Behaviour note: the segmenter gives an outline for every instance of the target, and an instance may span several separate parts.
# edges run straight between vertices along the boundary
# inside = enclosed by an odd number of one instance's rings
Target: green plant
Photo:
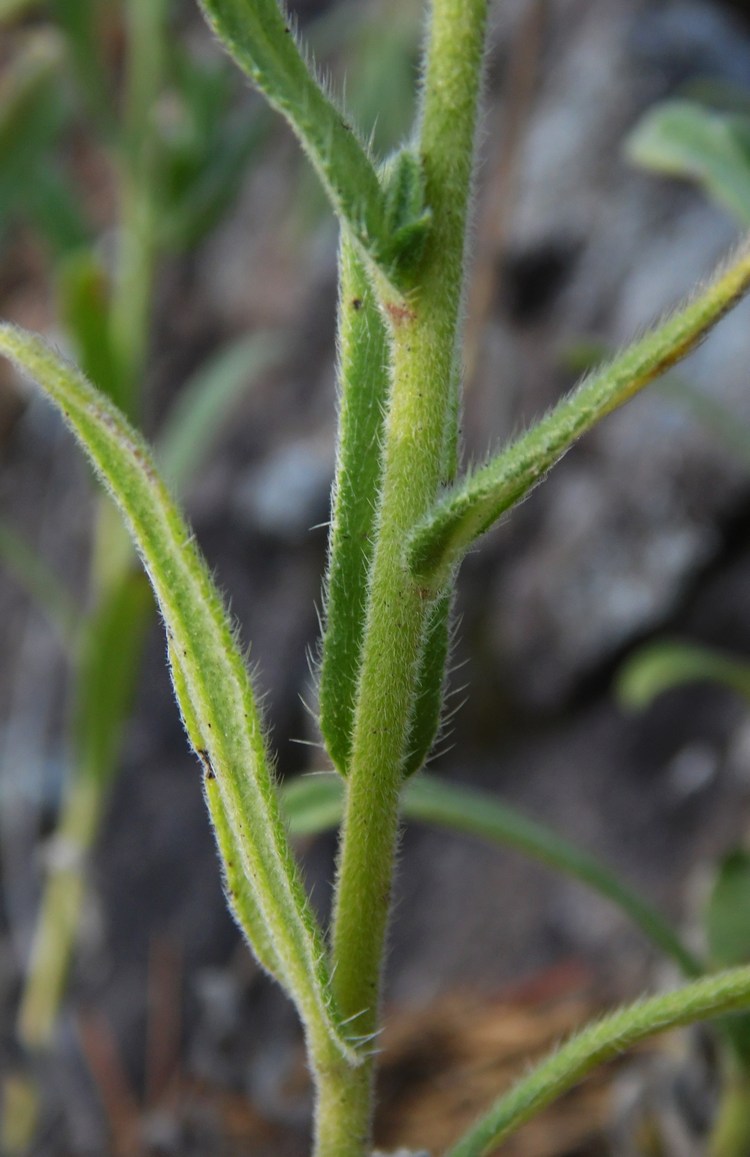
[[[40,238],[51,266],[60,319],[84,369],[135,420],[144,412],[144,377],[149,354],[155,268],[161,255],[191,247],[202,238],[235,194],[244,168],[262,138],[262,122],[240,123],[232,109],[234,84],[228,66],[199,62],[180,39],[170,37],[171,0],[125,0],[115,5],[96,0],[59,0],[31,31],[17,30],[18,51],[4,75],[0,127],[0,245],[16,220],[29,224]],[[92,555],[85,606],[69,594],[17,531],[0,524],[0,558],[45,609],[60,635],[73,671],[73,707],[68,750],[69,765],[56,836],[71,853],[48,869],[19,1015],[19,1038],[33,1052],[50,1047],[79,922],[88,858],[118,765],[124,725],[137,682],[143,638],[154,605],[129,540],[106,497],[101,495],[94,516]],[[278,355],[278,340],[259,333],[235,342],[202,365],[179,393],[159,435],[159,462],[174,488],[183,489],[199,470],[217,430],[241,392]],[[108,151],[118,192],[118,248],[110,265],[104,262],[100,235],[79,207],[81,197],[63,147],[72,126],[83,127],[96,149]],[[124,95],[122,117],[111,115],[115,85],[104,26],[123,31]],[[20,15],[22,4],[0,8],[2,23]],[[163,103],[170,105],[169,126],[158,113]]]
[[[632,161],[657,173],[694,182],[745,227],[750,226],[750,119],[746,99],[720,100],[709,92],[707,99],[687,98],[657,104],[641,120],[628,138],[625,151]]]
[[[750,664],[727,653],[677,640],[659,640],[637,649],[622,666],[617,674],[616,691],[620,703],[626,711],[644,711],[664,692],[690,684],[714,683],[732,691],[750,703]],[[714,969],[746,964],[750,961],[750,855],[744,847],[730,849],[711,869],[707,898],[701,916],[707,956],[707,968]],[[719,1024],[720,1064],[723,1071],[723,1084],[716,1126],[712,1140],[711,1157],[733,1157],[745,1152],[750,1141],[750,1017],[747,1013]]]
[[[626,155],[634,163],[656,173],[695,183],[707,196],[745,228],[750,222],[750,120],[746,95],[739,91],[710,88],[656,105],[638,123],[626,142]],[[662,693],[690,684],[717,684],[750,701],[750,663],[732,654],[677,639],[658,639],[636,649],[621,666],[616,679],[616,696],[625,711],[645,711]],[[742,847],[726,853],[712,869],[712,879],[702,917],[709,968],[719,968],[750,962],[750,944],[747,933],[750,904],[750,857]],[[720,1025],[721,1061],[725,1079],[711,1151],[712,1155],[742,1154],[750,1143],[750,1017],[744,1015]],[[699,422],[744,466],[750,462],[748,432],[724,404],[673,374],[661,385],[664,392],[691,410]]]
[[[641,119],[626,139],[625,154],[632,163],[656,174],[696,185],[713,203],[733,218],[741,229],[750,226],[750,106],[746,93],[739,89],[704,83],[690,86],[681,97],[656,104]],[[663,382],[662,390],[689,409],[702,426],[719,439],[736,458],[746,465],[750,462],[750,441],[745,427],[724,403],[674,374]]]
[[[466,236],[487,11],[487,0],[434,0],[430,12],[419,112],[412,137],[381,165],[311,71],[276,0],[203,0],[205,15],[234,58],[294,128],[326,191],[341,224],[339,321],[340,433],[320,674],[320,727],[343,792],[343,816],[332,928],[328,939],[310,907],[291,848],[263,724],[234,630],[198,550],[149,449],[114,401],[39,339],[9,326],[0,327],[0,351],[37,382],[61,410],[118,506],[145,565],[164,619],[174,687],[190,742],[201,762],[206,800],[216,834],[229,902],[258,959],[294,1000],[304,1025],[316,1092],[315,1151],[318,1157],[361,1157],[369,1152],[384,946],[402,805],[430,809],[429,793],[406,782],[423,766],[439,725],[453,590],[461,558],[482,534],[530,491],[580,435],[688,353],[750,287],[750,252],[745,246],[686,304],[597,372],[513,444],[471,475],[458,475],[459,325],[466,264]],[[602,1059],[655,1032],[750,1006],[750,968],[739,968],[695,981],[677,992],[648,1000],[589,1028],[519,1083],[451,1151],[454,1157],[484,1154]],[[589,860],[548,840],[546,857],[602,887]],[[519,843],[544,854],[539,829],[515,827]],[[701,968],[665,934],[688,973]],[[468,808],[462,821],[481,830],[481,817]],[[432,817],[440,811],[440,791],[432,788]],[[458,819],[461,808],[455,792],[447,808]],[[495,836],[503,828],[502,816],[495,812]]]

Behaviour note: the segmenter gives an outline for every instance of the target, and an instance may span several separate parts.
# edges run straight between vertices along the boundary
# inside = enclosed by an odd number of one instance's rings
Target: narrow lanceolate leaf
[[[334,772],[317,772],[306,774],[285,782],[280,792],[281,804],[291,834],[295,837],[315,836],[338,827],[342,819],[344,798],[344,787],[342,779]]]
[[[720,319],[746,294],[750,285],[750,246],[745,245],[731,263],[722,266],[706,288],[657,327],[616,357],[613,361],[588,377],[533,428],[482,468],[449,491],[414,531],[407,548],[408,562],[417,581],[427,590],[439,591],[469,546],[536,485],[580,436],[592,428],[598,421],[633,397],[639,390],[685,357]]]
[[[419,665],[413,711],[406,747],[406,757],[404,765],[404,776],[409,777],[420,770],[429,756],[439,730],[443,705],[447,663],[450,647],[451,617],[453,602],[453,591],[449,589],[441,594],[434,602],[426,624],[424,645]]]
[[[750,853],[740,847],[725,856],[716,867],[715,875],[706,908],[704,921],[710,956],[713,966],[720,969],[750,963]]]
[[[400,801],[404,818],[453,830],[509,848],[587,886],[620,909],[644,934],[651,942],[673,959],[688,979],[700,976],[705,970],[701,961],[691,953],[671,927],[645,899],[632,890],[605,864],[548,828],[485,792],[429,775],[415,777],[406,785]],[[341,781],[335,774],[318,773],[302,777],[285,785],[282,791],[282,805],[293,835],[314,835],[339,825],[342,817],[344,799]]]
[[[396,254],[386,233],[385,198],[375,169],[364,145],[343,113],[326,94],[304,59],[290,27],[276,0],[200,0],[206,18],[232,57],[276,109],[288,120],[313,164],[338,215],[364,250],[389,277],[392,273]]]
[[[585,1028],[575,1037],[535,1068],[506,1095],[447,1153],[445,1157],[480,1157],[491,1152],[530,1118],[575,1085],[594,1068],[655,1034],[747,1008],[750,1003],[750,968],[739,968],[694,982],[671,993],[642,1001]]]
[[[226,894],[236,920],[262,967],[284,987],[288,986],[284,968],[269,934],[252,888],[242,868],[242,855],[207,753],[206,737],[201,732],[197,717],[192,708],[187,682],[176,649],[170,644],[169,649],[170,666],[184,727],[192,746],[201,760],[203,768],[203,789],[212,819],[216,841],[220,856]]]
[[[624,883],[605,863],[570,842],[548,827],[532,819],[486,792],[431,776],[416,777],[408,786],[403,797],[403,810],[405,817],[457,831],[507,847],[585,885],[616,906],[658,947],[676,962],[686,977],[697,977],[704,972],[702,962],[693,955],[670,926],[650,903]]]
[[[77,361],[85,374],[104,393],[116,401],[120,389],[118,364],[109,329],[110,286],[108,277],[99,255],[91,247],[75,249],[66,259],[60,262],[57,272],[57,299],[60,316],[67,332],[73,339]]]
[[[750,665],[730,654],[692,644],[675,641],[664,641],[642,648],[635,652],[620,671],[617,680],[617,696],[624,709],[637,711],[645,709],[662,693],[678,686],[696,682],[712,682],[722,684],[750,701]]]
[[[283,976],[306,1024],[312,1048],[327,1051],[332,1047],[355,1060],[332,1010],[322,939],[302,886],[280,815],[259,714],[246,670],[224,607],[188,529],[157,472],[146,445],[109,400],[97,392],[83,376],[32,335],[3,324],[0,328],[0,352],[38,382],[60,409],[121,510],[153,586],[165,624],[172,653],[178,657],[177,689],[187,698],[185,711],[194,735],[203,736],[200,756],[208,774],[215,777],[218,793],[208,792],[208,804],[221,800],[216,820],[219,830],[228,825],[238,852],[241,869],[283,970]]]
[[[421,157],[413,147],[403,147],[385,165],[381,171],[385,191],[386,209],[386,227],[399,253],[402,264],[405,270],[415,266],[422,255],[430,228],[431,213],[426,207],[424,172]]]
[[[339,419],[339,442],[332,515],[329,567],[326,584],[326,627],[323,640],[319,695],[320,727],[330,757],[341,774],[347,774],[352,738],[353,720],[365,619],[368,584],[374,546],[378,501],[382,473],[381,442],[388,397],[388,342],[384,325],[364,268],[350,239],[343,234],[340,257],[339,352],[340,410]]]

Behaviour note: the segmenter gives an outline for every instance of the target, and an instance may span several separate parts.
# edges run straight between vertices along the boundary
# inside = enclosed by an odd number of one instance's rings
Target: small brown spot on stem
[[[390,319],[394,326],[399,326],[407,322],[415,320],[416,316],[415,312],[407,306],[402,304],[391,302],[385,303],[385,309]]]

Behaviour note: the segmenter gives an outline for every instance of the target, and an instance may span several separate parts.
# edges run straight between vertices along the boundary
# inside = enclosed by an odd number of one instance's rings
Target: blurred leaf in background
[[[626,147],[627,156],[638,165],[668,176],[687,179],[696,183],[714,200],[728,211],[743,226],[750,227],[750,115],[707,107],[694,101],[678,100],[658,105],[643,118],[629,138]]]
[[[228,61],[204,37],[191,36],[187,7],[176,0],[51,0],[27,3],[0,2],[5,51],[0,72],[0,258],[19,234],[43,257],[33,277],[54,287],[55,318],[46,321],[62,331],[89,379],[140,422],[149,409],[143,384],[150,381],[151,342],[160,305],[156,279],[165,256],[193,250],[228,213],[251,164],[261,156],[270,119],[263,105],[249,97]],[[61,633],[72,670],[72,710],[64,756],[67,767],[55,838],[77,853],[63,864],[50,859],[19,1016],[20,1039],[34,1051],[51,1047],[85,896],[87,862],[120,763],[126,725],[138,683],[143,642],[154,608],[149,588],[106,496],[95,503],[89,570],[80,599],[73,599],[44,558],[47,541],[40,534],[38,548],[4,522],[0,525],[0,560]],[[280,341],[265,333],[242,336],[199,362],[167,412],[159,442],[162,461],[174,487],[184,491],[201,470],[232,409],[280,355]]]

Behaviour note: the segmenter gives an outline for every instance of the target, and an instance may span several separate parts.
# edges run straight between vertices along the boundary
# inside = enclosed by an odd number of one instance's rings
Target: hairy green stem
[[[119,246],[117,266],[113,283],[110,314],[111,336],[117,362],[116,402],[132,421],[138,417],[143,372],[147,356],[157,239],[157,226],[154,201],[154,119],[164,68],[166,0],[131,0],[126,6],[128,54],[123,132],[118,158],[120,199]]]
[[[512,1133],[542,1109],[575,1085],[594,1068],[645,1039],[662,1032],[745,1008],[750,1002],[750,968],[744,967],[699,980],[673,992],[646,1000],[615,1013],[584,1029],[516,1084],[449,1152],[445,1157],[481,1157],[492,1152]]]
[[[383,308],[391,329],[391,396],[385,431],[384,476],[360,673],[335,902],[332,956],[334,990],[341,1013],[365,1039],[377,1031],[383,954],[389,912],[399,813],[399,801],[427,614],[430,608],[403,565],[403,536],[433,501],[441,480],[454,371],[467,215],[486,15],[486,0],[436,0],[432,13],[419,146],[424,169],[426,201],[432,212],[432,229],[407,307],[389,297],[385,286]],[[348,1078],[349,1141],[335,1105],[319,1114],[316,1154],[320,1157],[360,1157],[366,1150],[370,1131],[372,1065],[371,1060]]]
[[[709,1140],[707,1148],[707,1157],[745,1157],[750,1151],[750,1074],[745,1066],[737,1063],[736,1059],[727,1054],[724,1058],[724,1066],[718,1111]]]
[[[707,287],[646,335],[587,378],[524,435],[472,475],[464,479],[446,494],[414,531],[407,549],[409,564],[417,580],[434,593],[447,582],[464,553],[499,517],[522,499],[548,472],[578,438],[690,353],[750,289],[750,244],[745,243],[733,260],[724,263]]]
[[[634,891],[597,858],[572,844],[552,830],[486,792],[429,775],[414,777],[404,788],[401,804],[403,818],[461,832],[511,849],[582,883],[613,904],[635,924],[652,943],[675,961],[687,979],[705,975],[706,967],[690,950],[670,925],[646,899]],[[318,773],[299,778],[283,786],[282,805],[293,835],[310,836],[335,828],[341,822],[344,789],[339,777],[333,773]]]
[[[102,785],[87,775],[76,775],[66,793],[63,811],[54,837],[41,909],[37,921],[29,965],[18,1014],[17,1027],[20,1040],[31,1050],[44,1050],[51,1046],[58,1012],[67,978],[71,955],[80,924],[80,917],[86,880],[86,862],[99,826],[102,802]]]

